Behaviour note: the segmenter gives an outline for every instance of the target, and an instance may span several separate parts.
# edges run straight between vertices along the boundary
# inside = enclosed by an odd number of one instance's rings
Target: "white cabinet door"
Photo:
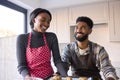
[[[50,11],[52,15],[52,19],[50,25],[50,26],[47,31],[50,32],[56,33],[57,29],[56,31],[57,27],[56,29],[57,25],[56,18],[56,11],[54,10],[50,10]]]
[[[91,20],[92,18],[95,24],[106,23],[108,22],[108,3],[107,2],[103,2],[101,3],[96,3],[84,5],[73,7],[70,8],[70,13],[69,11],[70,17],[69,21],[71,25],[72,23],[74,26],[77,17],[82,16],[87,16],[91,18]]]
[[[115,2],[110,2],[109,6],[110,8],[109,12],[110,10],[110,18],[109,25],[109,29],[110,33],[109,31],[110,35],[110,41],[120,41],[120,1],[113,1]]]
[[[58,38],[59,43],[65,43],[70,42],[69,33],[70,28],[69,30],[68,19],[68,8],[63,8],[59,9],[51,10],[53,18],[51,24],[51,30],[53,30],[56,34]],[[53,26],[54,29],[52,29]]]
[[[68,8],[64,8],[64,9],[57,10],[57,33],[58,39],[60,43],[65,43],[69,42],[69,38],[70,40],[69,36],[69,32],[70,28],[69,30],[68,19]]]

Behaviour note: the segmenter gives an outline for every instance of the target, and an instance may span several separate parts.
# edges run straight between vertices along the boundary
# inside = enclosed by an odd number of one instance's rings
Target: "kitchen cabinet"
[[[51,22],[51,26],[49,30],[50,31],[54,32],[54,34],[55,32],[58,38],[59,43],[68,43],[70,40],[69,36],[69,32],[70,28],[69,30],[68,19],[69,21],[68,16],[69,12],[68,14],[68,8],[60,8],[62,9],[58,9],[50,10],[52,14],[53,18]]]
[[[110,17],[109,24],[108,23],[109,27],[109,31],[110,35],[109,33],[110,39],[110,41],[120,41],[120,1],[113,1],[109,2],[109,9],[110,13],[109,11],[110,15],[109,13]]]
[[[57,28],[56,16],[56,11],[54,10],[50,10],[50,11],[52,15],[52,19],[50,25],[50,26],[47,31],[50,32],[52,32],[57,33],[57,32],[56,28],[57,30],[56,26]]]
[[[95,3],[82,5],[78,6],[70,7],[69,13],[70,15],[70,19],[69,20],[70,24],[73,24],[74,26],[77,17],[82,16],[87,16],[91,18],[91,20],[92,18],[95,24],[107,23],[108,21],[108,3],[106,2],[98,2],[100,3]]]
[[[99,24],[108,23],[108,2],[100,2],[98,3],[86,4],[82,5],[74,6],[63,8],[55,9],[51,9],[50,11],[52,14],[52,18],[51,25],[48,31],[52,31],[52,32],[56,33],[56,34],[58,38],[59,43],[68,43],[72,40],[69,39],[74,38],[70,36],[70,26],[75,26],[76,23],[75,22],[77,17],[80,16],[87,16],[91,18],[91,20],[92,18],[95,24]]]

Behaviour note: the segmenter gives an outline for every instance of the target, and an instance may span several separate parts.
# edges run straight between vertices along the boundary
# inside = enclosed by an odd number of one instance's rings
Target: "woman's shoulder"
[[[56,34],[52,32],[46,32],[46,35],[52,37],[56,37]]]
[[[29,33],[24,33],[26,34],[20,34],[17,36],[17,40],[21,40],[29,38],[28,37]]]
[[[45,32],[46,34],[53,35],[57,35],[53,32]]]

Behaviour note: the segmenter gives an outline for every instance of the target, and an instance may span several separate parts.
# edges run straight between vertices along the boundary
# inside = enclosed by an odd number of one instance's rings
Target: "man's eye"
[[[50,24],[50,21],[46,22],[49,24]]]
[[[85,27],[82,27],[82,29],[85,29]]]
[[[77,25],[75,28],[78,29]]]

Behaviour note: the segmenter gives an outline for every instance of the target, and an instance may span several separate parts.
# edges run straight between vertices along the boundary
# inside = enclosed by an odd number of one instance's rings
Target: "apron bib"
[[[77,77],[81,76],[86,77],[92,77],[93,79],[91,80],[102,80],[100,75],[99,72],[100,72],[96,66],[96,61],[95,63],[96,59],[95,61],[95,55],[93,50],[92,49],[92,43],[90,43],[90,53],[86,55],[81,55],[77,54],[80,64],[78,65],[80,66],[79,69],[73,71],[73,76],[77,76]]]
[[[45,45],[37,48],[32,48],[30,47],[31,37],[32,33],[30,33],[28,39],[28,43],[26,51],[26,58],[28,65],[30,73],[30,74],[32,77],[45,78],[53,74],[54,73],[52,68],[50,60],[51,60],[51,53],[47,44],[47,40],[46,39],[45,34],[43,34],[43,38],[44,38]]]

